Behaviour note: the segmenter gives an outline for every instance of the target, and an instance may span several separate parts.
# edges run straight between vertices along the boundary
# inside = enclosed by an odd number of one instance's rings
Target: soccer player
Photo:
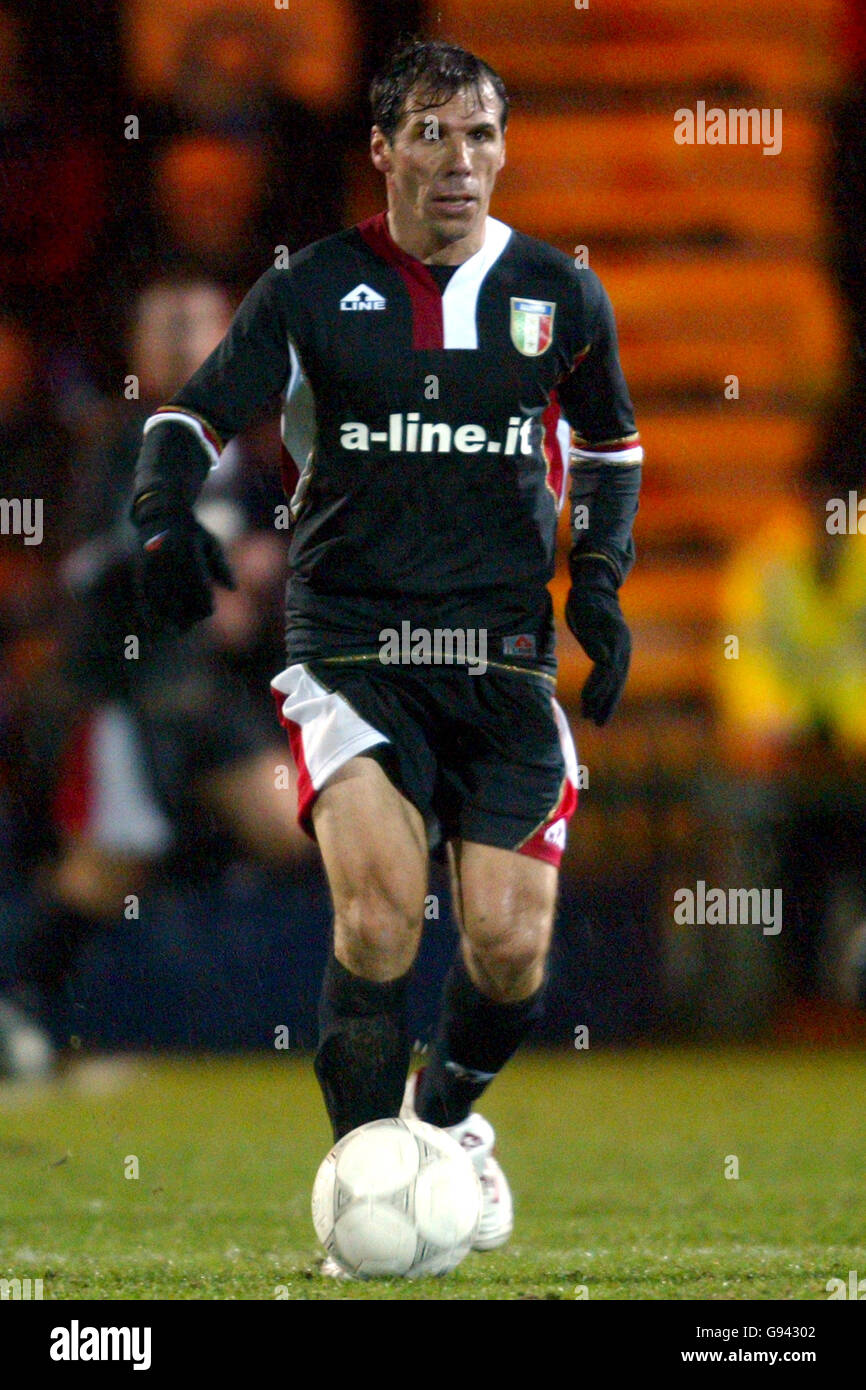
[[[213,544],[190,513],[200,485],[225,443],[272,393],[283,392],[284,467],[292,514],[286,632],[288,665],[272,684],[299,771],[299,818],[320,846],[333,900],[333,946],[322,986],[316,1071],[336,1138],[365,1122],[406,1112],[449,1130],[470,1152],[483,1182],[484,1208],[477,1248],[501,1246],[512,1230],[511,1193],[493,1153],[494,1133],[473,1106],[539,1019],[565,831],[576,804],[576,757],[568,726],[554,698],[555,657],[550,595],[557,518],[570,462],[574,527],[566,621],[594,664],[582,694],[582,713],[602,725],[610,717],[626,680],[631,644],[617,595],[631,564],[642,452],[619,360],[611,306],[596,273],[488,215],[489,202],[504,159],[508,100],[501,78],[476,56],[442,42],[412,40],[395,52],[372,86],[371,161],[385,179],[388,211],[306,248],[264,273],[245,299],[223,343],[181,391],[146,423],[132,510],[141,538],[141,586],[153,613],[182,627],[210,612]],[[406,991],[421,933],[430,848],[447,847],[461,945],[446,982],[429,1064],[407,1081]]]

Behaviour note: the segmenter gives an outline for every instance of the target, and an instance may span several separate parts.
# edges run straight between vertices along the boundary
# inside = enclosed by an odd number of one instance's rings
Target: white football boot
[[[474,1251],[489,1251],[507,1243],[513,1229],[513,1204],[510,1189],[501,1166],[493,1155],[495,1143],[495,1133],[491,1123],[474,1111],[463,1122],[444,1128],[469,1154],[480,1180],[482,1188],[482,1215],[478,1233],[472,1245]],[[420,1068],[411,1074],[407,1080],[400,1118],[417,1118],[415,1103],[418,1080],[424,1068]]]

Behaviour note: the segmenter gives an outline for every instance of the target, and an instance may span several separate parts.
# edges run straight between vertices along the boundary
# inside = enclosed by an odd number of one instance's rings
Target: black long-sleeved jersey
[[[136,477],[136,497],[158,489],[189,505],[225,443],[277,392],[283,394],[282,430],[284,481],[291,503],[290,577],[287,593],[288,659],[377,656],[381,631],[408,621],[414,626],[487,630],[489,662],[552,671],[554,663],[551,603],[546,587],[553,573],[556,525],[571,462],[574,542],[579,553],[601,555],[620,584],[634,560],[631,526],[636,512],[642,452],[619,359],[611,304],[596,274],[547,245],[488,217],[482,250],[450,272],[421,263],[396,245],[382,214],[292,255],[288,269],[269,269],[246,296],[225,339],[176,397],[147,421]]]

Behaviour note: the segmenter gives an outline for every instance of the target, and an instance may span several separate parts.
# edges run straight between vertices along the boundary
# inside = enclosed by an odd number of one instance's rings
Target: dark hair
[[[370,97],[374,124],[378,126],[390,142],[406,112],[404,108],[409,95],[414,88],[425,100],[418,110],[444,105],[462,89],[472,87],[480,105],[482,84],[489,81],[502,104],[500,122],[503,133],[507,122],[509,101],[503,80],[491,67],[472,53],[441,40],[427,40],[412,36],[399,42],[371,84]]]

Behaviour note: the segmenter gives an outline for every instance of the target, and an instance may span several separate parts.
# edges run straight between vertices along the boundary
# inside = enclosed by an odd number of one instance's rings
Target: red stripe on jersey
[[[386,214],[380,213],[358,225],[358,232],[374,253],[397,269],[403,280],[410,298],[413,324],[412,349],[441,349],[444,345],[444,330],[441,292],[429,269],[419,260],[405,252],[393,240],[388,230]]]
[[[291,753],[297,769],[298,777],[297,793],[298,797],[297,818],[298,824],[311,838],[315,838],[312,826],[311,811],[317,794],[307,765],[303,747],[302,726],[296,722],[288,719],[282,714],[286,696],[272,686],[271,688],[275,701],[279,722],[287,730]]]
[[[555,496],[557,507],[561,506],[564,475],[564,465],[557,432],[557,427],[561,413],[557,393],[555,387],[550,393],[549,403],[541,418],[544,431],[543,447],[547,464],[547,482]]]

